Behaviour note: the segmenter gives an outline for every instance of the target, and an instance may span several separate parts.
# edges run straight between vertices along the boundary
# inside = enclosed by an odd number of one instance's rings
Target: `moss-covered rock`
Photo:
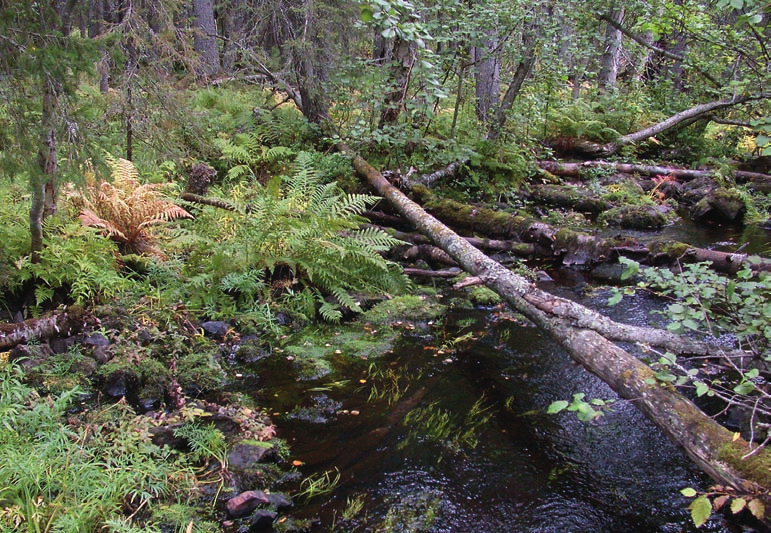
[[[700,200],[691,208],[690,213],[691,218],[695,221],[734,222],[741,222],[746,212],[746,204],[740,195],[735,191],[723,188],[719,188],[711,191]]]
[[[667,217],[660,207],[649,205],[634,205],[614,208],[603,213],[598,217],[598,222],[605,224],[634,230],[657,229],[665,225],[668,221]]]

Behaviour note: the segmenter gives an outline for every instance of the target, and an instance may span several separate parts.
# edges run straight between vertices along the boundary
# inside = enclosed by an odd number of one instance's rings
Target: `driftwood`
[[[603,161],[589,161],[578,163],[565,163],[554,161],[539,161],[538,165],[542,169],[554,175],[581,178],[585,176],[593,169],[609,169],[619,173],[634,174],[649,176],[670,176],[682,180],[690,180],[702,177],[714,177],[718,175],[717,171],[707,170],[681,169],[667,166],[615,163]],[[762,181],[771,182],[771,175],[745,171],[736,170],[732,173],[737,180],[742,182],[755,181]]]
[[[510,307],[524,315],[564,348],[573,359],[607,383],[622,398],[629,400],[673,441],[678,444],[697,465],[719,483],[732,488],[742,494],[751,494],[767,501],[771,485],[771,452],[764,448],[759,450],[721,426],[669,386],[656,384],[654,371],[611,341],[612,334],[626,332],[628,341],[644,342],[642,332],[616,323],[584,307],[541,291],[525,279],[514,274],[473,247],[386,181],[378,171],[342,144],[339,149],[351,155],[354,167],[372,186],[421,231],[457,261],[466,271],[483,279],[486,285],[506,300]],[[657,336],[675,341],[671,333],[662,330]],[[659,330],[640,328],[651,335]]]
[[[96,324],[98,319],[85,312],[80,306],[70,306],[69,308],[55,312],[48,316],[30,319],[19,323],[0,323],[0,350],[6,350],[23,343],[28,342],[33,339],[44,340],[58,336],[70,336],[76,332],[80,332]]]

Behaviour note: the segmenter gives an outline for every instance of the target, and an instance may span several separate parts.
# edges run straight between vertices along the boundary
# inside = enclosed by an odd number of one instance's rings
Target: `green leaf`
[[[690,487],[686,487],[688,488],[685,488],[680,491],[683,496],[690,498],[694,497],[697,495],[697,491]]]
[[[607,304],[610,306],[614,306],[621,302],[621,301],[623,297],[623,293],[621,291],[617,291],[608,299]]]
[[[695,320],[690,318],[688,319],[683,320],[682,325],[687,328],[693,330],[698,330],[700,326],[699,327],[699,323]]]
[[[747,503],[743,498],[734,498],[731,502],[730,508],[732,513],[736,514],[742,511],[745,507]]]
[[[705,383],[701,382],[695,382],[696,391],[696,395],[699,397],[703,396],[705,394],[709,391],[709,388]]]
[[[668,308],[669,312],[673,314],[683,314],[686,310],[686,309],[683,305],[676,303],[675,304],[671,304]]]
[[[374,19],[374,14],[372,8],[369,6],[362,6],[361,11],[361,17],[363,22],[367,23],[371,23]]]
[[[712,512],[712,506],[708,498],[704,496],[700,496],[693,501],[689,507],[691,511],[691,516],[696,527],[700,527],[706,523]]]
[[[745,381],[736,386],[733,390],[738,394],[743,395],[747,395],[755,389],[755,385],[751,382]]]
[[[569,402],[562,400],[556,401],[550,404],[547,410],[547,414],[555,414],[560,412],[566,408],[569,404]]]
[[[622,281],[631,278],[639,272],[639,264],[633,261],[626,260],[621,262],[625,263],[627,268],[625,270],[621,275],[620,278]]]

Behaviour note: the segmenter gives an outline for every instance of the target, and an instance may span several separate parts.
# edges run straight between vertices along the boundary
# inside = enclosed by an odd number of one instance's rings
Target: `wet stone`
[[[205,333],[214,338],[220,339],[224,338],[228,331],[230,327],[227,322],[219,321],[208,321],[201,324],[201,328],[203,329]]]
[[[268,494],[269,503],[277,509],[282,509],[290,507],[294,504],[291,499],[288,495],[278,492]]]
[[[263,491],[255,490],[251,490],[243,492],[229,500],[226,505],[228,513],[235,518],[246,516],[259,506],[269,503],[268,497]]]
[[[251,532],[263,531],[271,528],[277,516],[275,511],[261,509],[254,512],[254,513],[251,517],[248,531]]]
[[[253,464],[261,462],[267,458],[272,456],[272,447],[268,447],[255,444],[242,443],[234,446],[228,456],[228,464],[231,469],[242,470],[247,469]]]

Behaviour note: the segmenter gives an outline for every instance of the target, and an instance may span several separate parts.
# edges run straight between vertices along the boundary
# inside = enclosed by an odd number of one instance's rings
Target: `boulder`
[[[746,205],[740,195],[735,191],[719,188],[712,191],[696,203],[691,209],[690,214],[691,218],[695,221],[730,222],[742,222],[746,209]]]

